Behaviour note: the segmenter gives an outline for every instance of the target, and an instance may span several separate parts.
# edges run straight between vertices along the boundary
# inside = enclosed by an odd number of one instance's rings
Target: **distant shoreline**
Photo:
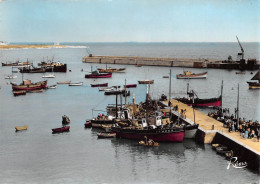
[[[67,46],[63,45],[0,45],[0,49],[16,49],[31,48],[64,48]]]

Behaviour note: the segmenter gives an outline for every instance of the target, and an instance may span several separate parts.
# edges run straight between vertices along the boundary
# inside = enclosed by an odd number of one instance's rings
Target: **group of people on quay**
[[[243,118],[238,118],[238,122],[236,117],[232,114],[230,117],[229,113],[229,109],[224,109],[222,110],[220,109],[213,113],[212,112],[208,113],[209,116],[221,122],[222,122],[224,127],[228,128],[229,132],[236,132],[238,131],[242,137],[251,139],[252,138],[256,137],[258,142],[259,142],[260,134],[260,123],[256,120],[257,121],[248,120],[248,121]]]

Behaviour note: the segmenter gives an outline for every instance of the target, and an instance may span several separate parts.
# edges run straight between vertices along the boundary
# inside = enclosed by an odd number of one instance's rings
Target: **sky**
[[[260,42],[260,0],[0,0],[0,41],[15,42],[236,42],[236,34],[242,42]]]

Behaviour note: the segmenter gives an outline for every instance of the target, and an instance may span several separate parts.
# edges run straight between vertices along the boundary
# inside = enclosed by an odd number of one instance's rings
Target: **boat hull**
[[[108,69],[104,69],[98,68],[99,72],[102,73],[108,73],[117,72],[125,70],[125,68],[117,68],[119,69],[114,68]]]
[[[193,124],[195,125],[190,125],[186,126],[185,130],[185,134],[184,138],[189,138],[190,139],[195,138],[197,130],[198,130],[198,124]]]
[[[138,81],[139,84],[153,84],[154,82],[154,80],[146,80],[142,81]]]
[[[247,82],[249,85],[249,89],[260,89],[260,83],[254,82]]]
[[[13,91],[14,96],[26,95],[26,91]]]
[[[133,88],[137,87],[137,84],[127,84],[129,85],[124,85],[125,88]]]
[[[207,76],[207,72],[205,72],[203,73],[196,74],[184,75],[182,74],[176,75],[177,79],[205,79]]]
[[[193,104],[193,102],[192,99],[182,98],[177,99],[177,100],[190,106],[203,107],[220,107],[221,105],[221,97],[217,97],[219,98],[202,99],[195,99]]]
[[[72,82],[70,81],[60,81],[62,82],[57,82],[57,84],[70,84]]]
[[[112,73],[102,73],[98,74],[85,74],[85,78],[111,78],[112,77]]]
[[[107,87],[108,85],[108,83],[103,83],[105,84],[91,84],[91,87]]]
[[[117,137],[120,138],[132,139],[139,140],[143,140],[145,136],[146,136],[148,140],[151,139],[154,141],[161,142],[182,142],[184,138],[185,134],[185,131],[182,129],[174,131],[170,130],[171,129],[160,130],[156,131],[158,130],[126,130],[122,129],[112,128],[113,132],[115,132]]]
[[[28,128],[28,126],[17,126],[15,127],[16,131],[18,131],[27,130]]]
[[[83,82],[79,82],[81,83],[70,83],[69,86],[82,86],[83,84]]]
[[[114,123],[114,121],[112,120],[91,120],[91,126],[94,128],[104,128],[102,127],[107,126],[111,127]]]
[[[68,132],[70,130],[70,126],[65,126],[67,127],[56,128],[52,129],[52,133],[57,133]]]
[[[33,84],[25,85],[21,84],[23,85],[18,85],[12,84],[12,87],[13,91],[18,91],[20,90],[27,91],[41,89],[45,89],[47,86],[47,81],[41,81]]]
[[[116,133],[104,133],[106,132],[103,133],[99,132],[101,133],[97,133],[98,138],[112,138],[116,137]]]

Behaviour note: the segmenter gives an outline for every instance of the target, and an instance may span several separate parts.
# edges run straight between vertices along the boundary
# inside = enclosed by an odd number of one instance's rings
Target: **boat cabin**
[[[151,116],[153,117],[143,118],[139,120],[138,121],[138,125],[144,128],[149,126],[150,127],[154,129],[157,127],[162,125],[162,117],[160,116]]]

